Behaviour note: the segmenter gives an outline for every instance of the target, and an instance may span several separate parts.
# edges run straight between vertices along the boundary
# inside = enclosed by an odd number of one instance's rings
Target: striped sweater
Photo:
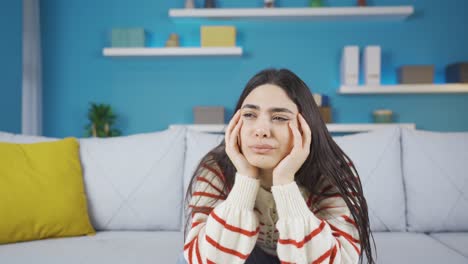
[[[189,206],[197,210],[192,214],[191,227],[186,238],[184,248],[184,255],[188,263],[244,263],[256,244],[267,253],[278,256],[282,263],[357,263],[360,255],[360,246],[358,232],[349,210],[341,196],[323,197],[312,195],[304,188],[299,186],[295,182],[280,186],[272,186],[271,192],[262,188],[258,180],[239,174],[235,176],[235,183],[227,195],[222,190],[224,178],[218,167],[205,165],[199,172],[195,184],[195,189]],[[336,188],[322,182],[320,190],[324,192]]]

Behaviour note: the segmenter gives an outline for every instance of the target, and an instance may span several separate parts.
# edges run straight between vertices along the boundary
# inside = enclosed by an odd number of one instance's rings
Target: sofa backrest
[[[80,139],[80,150],[84,173],[86,190],[90,203],[90,215],[96,230],[180,230],[180,221],[182,194],[182,188],[183,166],[185,146],[185,128],[175,128],[158,132],[111,138],[92,138]]]
[[[368,204],[371,231],[397,231],[401,232],[406,230],[406,217],[405,212],[406,208],[401,165],[400,127],[393,128],[383,129],[370,132],[361,133],[339,137],[334,137],[335,141],[352,160],[360,176],[364,194]]]
[[[80,145],[80,155],[84,176],[85,189],[88,200],[89,214],[94,227],[98,230],[180,230],[183,169],[185,146],[185,128],[173,128],[165,131],[112,138],[87,138],[79,139]],[[52,138],[17,135],[6,133],[0,133],[0,141],[20,143],[30,143],[57,140]]]
[[[407,204],[408,230],[419,232],[464,231],[468,231],[468,172],[466,168],[468,161],[468,132],[451,133],[445,132],[434,132],[402,129],[402,139],[403,171],[407,197]]]

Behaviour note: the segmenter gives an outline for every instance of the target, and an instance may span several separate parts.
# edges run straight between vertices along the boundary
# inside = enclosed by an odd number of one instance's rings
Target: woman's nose
[[[268,129],[261,127],[260,128],[256,128],[255,132],[255,136],[261,138],[270,137],[270,134],[269,129]]]

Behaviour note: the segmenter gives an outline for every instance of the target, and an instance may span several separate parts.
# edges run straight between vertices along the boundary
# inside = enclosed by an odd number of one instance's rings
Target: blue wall
[[[258,71],[269,66],[290,68],[306,81],[314,92],[328,94],[331,98],[335,121],[341,123],[371,122],[371,112],[377,108],[391,108],[397,115],[397,122],[413,122],[421,129],[441,131],[468,131],[468,94],[456,95],[445,94],[401,95],[336,95],[339,84],[339,62],[343,46],[353,44],[363,47],[367,45],[381,45],[383,52],[383,84],[396,83],[396,69],[403,64],[436,64],[436,82],[444,82],[443,70],[446,65],[455,61],[468,61],[468,37],[466,33],[468,0],[443,1],[437,0],[380,0],[368,1],[376,5],[407,5],[413,3],[417,14],[405,21],[354,22],[346,21],[318,22],[309,21],[291,22],[271,21],[217,21],[169,19],[168,9],[183,6],[183,0],[171,1],[137,0],[77,1],[43,0],[41,5],[44,67],[44,131],[47,136],[82,136],[89,102],[109,103],[114,107],[120,119],[118,126],[126,134],[145,132],[165,129],[171,123],[192,123],[192,107],[199,105],[223,105],[231,115],[236,100],[247,80]],[[193,58],[111,58],[102,56],[102,48],[109,45],[109,30],[114,27],[143,27],[152,33],[151,46],[162,46],[171,32],[179,33],[183,46],[199,45],[199,27],[203,24],[236,25],[238,32],[238,45],[243,46],[246,54],[242,57]],[[249,0],[229,1],[219,1],[221,6],[254,6]],[[280,4],[291,6],[306,5],[307,0],[281,0]],[[334,0],[327,3],[351,4],[355,1]]]
[[[22,1],[12,0],[10,1],[0,1],[0,31],[2,35],[0,43],[0,131],[5,131],[15,133],[21,132],[21,112],[22,58],[22,47],[21,43],[22,37]]]

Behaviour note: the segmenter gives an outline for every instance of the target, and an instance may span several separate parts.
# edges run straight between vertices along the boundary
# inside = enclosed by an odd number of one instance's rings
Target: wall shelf
[[[341,86],[338,92],[340,94],[410,94],[433,93],[468,93],[468,84],[405,84],[400,85],[392,85],[370,86]]]
[[[322,7],[312,8],[308,7],[304,8],[217,8],[207,9],[203,8],[187,9],[169,9],[169,16],[175,18],[196,18],[231,19],[246,18],[269,19],[304,19],[317,20],[362,19],[385,20],[393,19],[394,20],[401,20],[405,19],[414,13],[414,6],[390,6],[388,7]]]
[[[380,124],[353,123],[349,124],[327,124],[328,132],[337,133],[347,133],[364,132],[371,131],[379,129],[393,127],[397,126],[412,129],[416,129],[416,125],[413,123],[402,123]],[[169,128],[180,127],[185,127],[191,130],[200,132],[219,133],[223,133],[227,125],[221,124],[188,124],[187,125],[181,124],[175,124],[169,126]]]
[[[241,56],[243,53],[243,49],[240,47],[212,47],[208,48],[196,47],[186,47],[164,48],[158,48],[147,47],[143,48],[103,48],[103,56],[127,57],[132,56]]]

